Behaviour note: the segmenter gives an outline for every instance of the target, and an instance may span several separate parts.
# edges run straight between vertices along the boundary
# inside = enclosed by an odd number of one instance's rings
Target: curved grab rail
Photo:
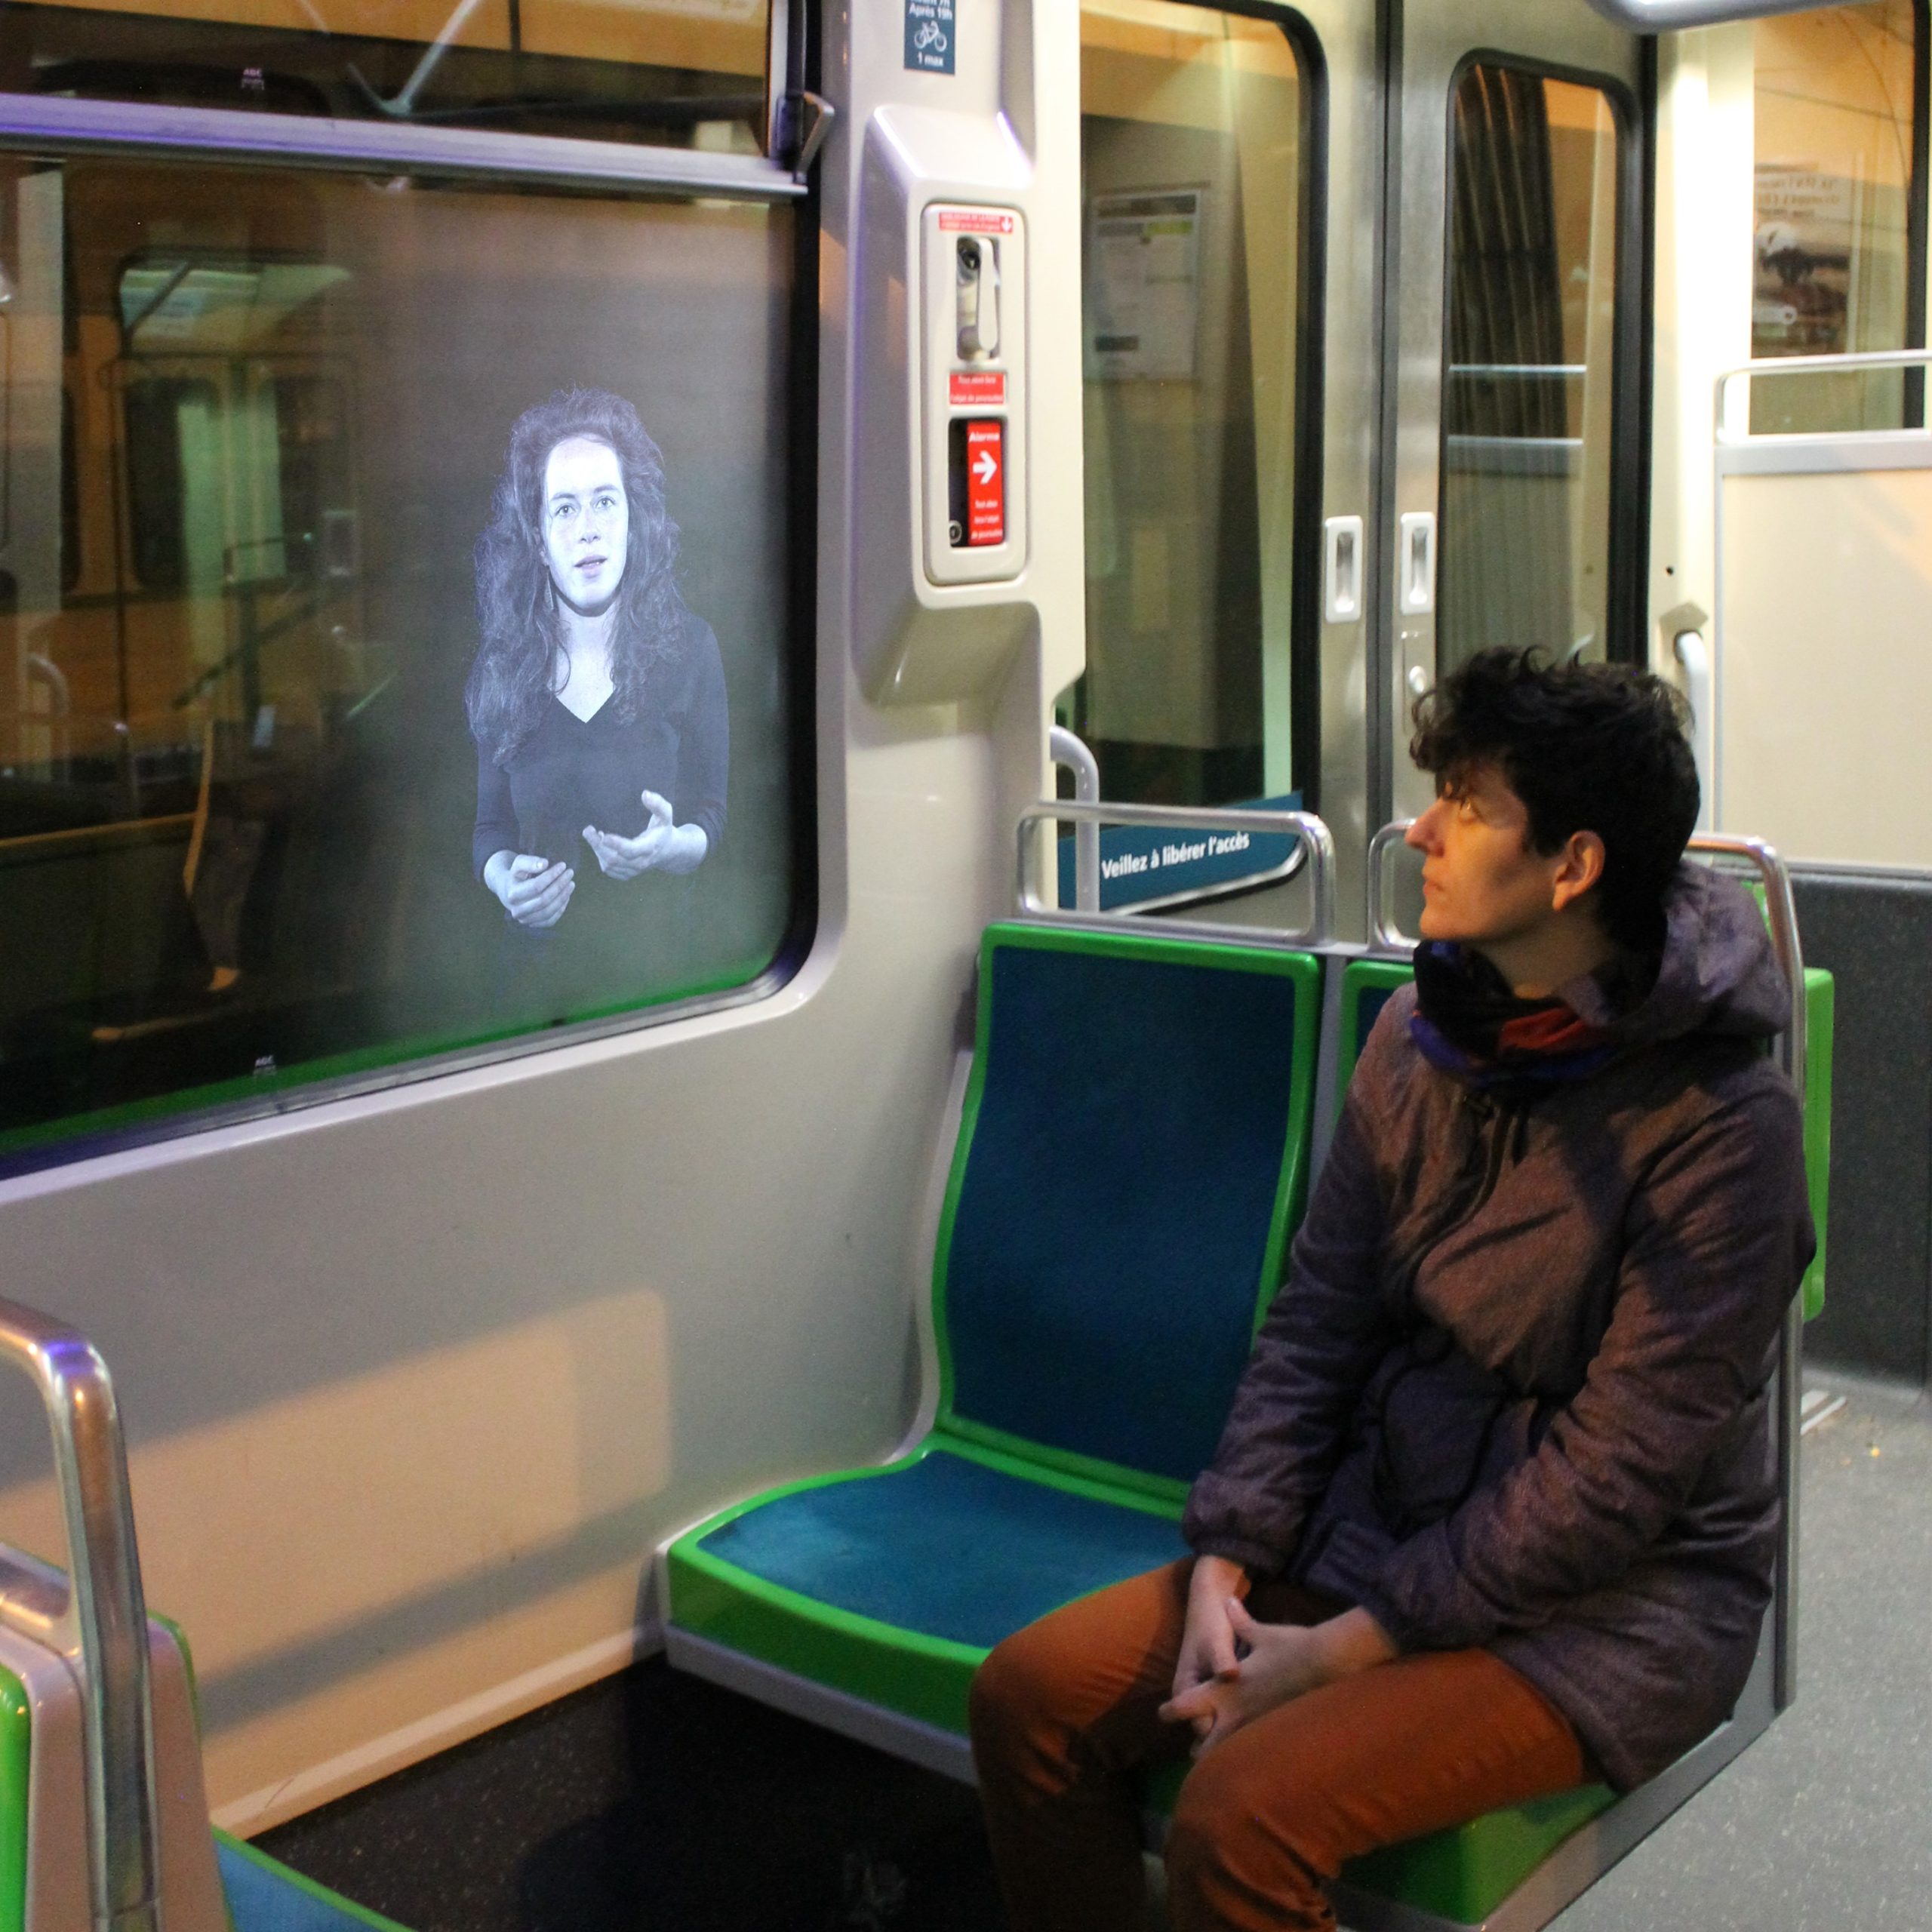
[[[1055,724],[1049,730],[1049,753],[1054,763],[1073,772],[1075,801],[1092,804],[1100,801],[1100,775],[1097,758],[1084,742],[1070,730]],[[1075,908],[1084,913],[1100,911],[1100,862],[1099,824],[1083,822],[1075,827]]]
[[[1386,915],[1386,864],[1389,854],[1402,842],[1414,820],[1404,817],[1389,823],[1372,835],[1367,853],[1367,931],[1372,949],[1386,952],[1411,952],[1420,942],[1417,937],[1403,933]]]
[[[1147,908],[1128,908],[1105,914],[1082,908],[1069,913],[1044,900],[1035,888],[1030,860],[1035,827],[1056,822],[1085,826],[1137,825],[1181,829],[1295,835],[1313,855],[1311,914],[1306,927],[1284,932],[1220,921],[1165,918],[1157,920],[1159,931],[1181,936],[1309,946],[1324,945],[1333,937],[1335,909],[1335,857],[1333,837],[1325,823],[1313,814],[1296,811],[1146,805],[1042,800],[1021,812],[1017,826],[1017,903],[1026,915],[1098,930],[1118,931],[1124,924],[1146,922],[1153,916]]]
[[[82,1699],[93,1924],[102,1932],[159,1932],[159,1893],[146,1617],[118,1411],[106,1365],[88,1338],[64,1323],[0,1298],[0,1356],[23,1371],[39,1389],[48,1420],[72,1577],[64,1590],[11,1564],[0,1580],[0,1622],[63,1653],[75,1666]]]
[[[1780,1062],[1799,1093],[1803,1091],[1807,1045],[1807,1019],[1803,967],[1790,875],[1781,857],[1767,842],[1755,838],[1700,832],[1690,839],[1686,851],[1746,861],[1757,871],[1766,894],[1767,920],[1774,951],[1790,990],[1790,1010],[1780,1043]],[[1414,820],[1401,818],[1383,826],[1371,839],[1367,854],[1368,929],[1373,949],[1390,952],[1412,951],[1419,940],[1396,928],[1386,915],[1387,856],[1401,841]]]
[[[1807,1011],[1803,964],[1790,874],[1781,857],[1767,841],[1752,838],[1700,832],[1691,838],[1686,851],[1747,861],[1757,872],[1765,893],[1767,917],[1774,954],[1789,987],[1790,1012],[1779,1047],[1780,1063],[1801,1098],[1804,1086],[1807,1051]]]

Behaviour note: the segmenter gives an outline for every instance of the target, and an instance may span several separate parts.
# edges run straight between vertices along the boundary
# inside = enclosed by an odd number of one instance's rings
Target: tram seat
[[[1321,972],[1313,956],[1282,949],[1016,924],[989,928],[981,948],[975,1056],[935,1247],[931,1301],[940,1369],[936,1419],[910,1452],[887,1465],[795,1481],[715,1515],[673,1542],[666,1556],[670,1660],[957,1775],[971,1776],[964,1732],[971,1675],[993,1643],[1063,1602],[1185,1553],[1177,1524],[1189,1481],[1210,1458],[1306,1185]]]

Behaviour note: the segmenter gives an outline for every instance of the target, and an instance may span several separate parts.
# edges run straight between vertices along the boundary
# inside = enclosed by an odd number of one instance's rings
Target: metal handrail
[[[1072,731],[1056,724],[1049,728],[1049,751],[1054,764],[1069,768],[1073,774],[1075,801],[1088,804],[1100,801],[1100,775],[1097,759],[1090,747]],[[1075,827],[1075,908],[1084,913],[1100,911],[1100,863],[1099,823],[1084,822]]]
[[[95,1347],[75,1329],[33,1310],[0,1298],[0,1355],[29,1376],[40,1392],[49,1423],[72,1578],[63,1591],[33,1573],[9,1564],[0,1580],[0,1623],[60,1652],[75,1667],[82,1699],[92,1922],[99,1932],[160,1932],[159,1879],[146,1618],[120,1420],[108,1370]]]
[[[1404,817],[1383,826],[1371,838],[1367,855],[1367,931],[1372,950],[1394,953],[1412,952],[1420,940],[1401,931],[1386,917],[1386,865],[1388,854],[1402,842],[1414,820]]]
[[[1832,355],[1758,358],[1720,372],[1715,383],[1715,425],[1718,439],[1734,443],[1742,438],[1725,435],[1728,389],[1734,380],[1758,377],[1894,369],[1906,370],[1932,363],[1932,346]]]
[[[1807,1047],[1807,1018],[1801,955],[1789,871],[1773,846],[1758,838],[1699,832],[1690,838],[1685,850],[1746,861],[1758,872],[1767,897],[1767,918],[1774,951],[1789,987],[1790,1008],[1780,1045],[1780,1063],[1801,1095],[1803,1091]],[[1392,821],[1380,829],[1371,838],[1367,856],[1367,926],[1372,950],[1390,952],[1411,952],[1420,940],[1396,928],[1386,915],[1386,857],[1401,842],[1415,820],[1405,817]]]
[[[1333,835],[1319,817],[1298,811],[1148,805],[1043,800],[1021,812],[1017,826],[1017,900],[1020,911],[1029,916],[1092,930],[1118,930],[1125,923],[1155,923],[1164,934],[1318,946],[1331,939],[1334,926],[1335,860]],[[1084,825],[1139,825],[1174,829],[1294,835],[1314,855],[1311,914],[1305,928],[1283,931],[1202,920],[1155,918],[1149,907],[1127,907],[1106,914],[1078,909],[1069,913],[1044,900],[1034,888],[1031,859],[1036,826],[1056,822]]]

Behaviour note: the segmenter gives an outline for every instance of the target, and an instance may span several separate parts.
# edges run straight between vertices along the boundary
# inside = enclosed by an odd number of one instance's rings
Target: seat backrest
[[[1282,1251],[1306,1187],[1319,996],[1319,962],[1286,949],[1017,924],[990,927],[982,944],[976,1057],[939,1233],[934,1285],[942,1375],[938,1426],[1048,1462],[1171,1495],[1210,1460],[1260,1316],[1279,1279]]]

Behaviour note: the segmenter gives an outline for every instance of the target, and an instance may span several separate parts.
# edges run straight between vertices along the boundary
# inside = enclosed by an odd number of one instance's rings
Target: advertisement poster
[[[1844,352],[1849,349],[1849,312],[1854,245],[1859,225],[1858,185],[1853,163],[1808,161],[1761,163],[1756,169],[1753,337],[1754,352],[1760,355]]]

